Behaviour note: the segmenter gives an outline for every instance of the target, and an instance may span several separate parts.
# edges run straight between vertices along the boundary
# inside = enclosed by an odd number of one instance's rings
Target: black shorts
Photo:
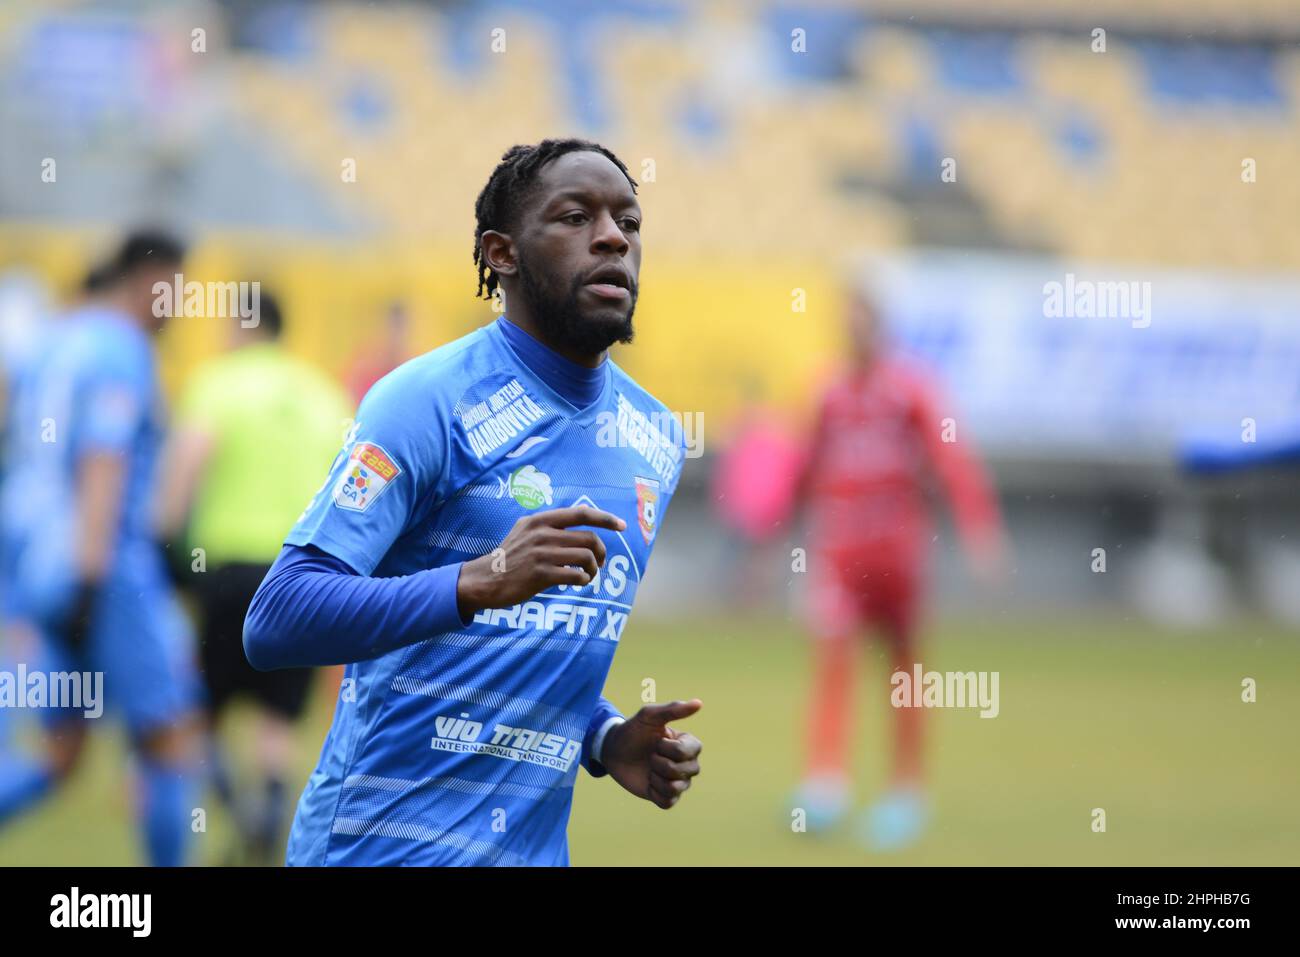
[[[287,719],[294,720],[302,714],[310,688],[312,669],[300,668],[260,672],[252,667],[245,656],[242,639],[245,616],[254,595],[269,570],[269,565],[230,563],[193,576],[202,620],[200,639],[200,662],[209,700],[208,709],[215,717],[236,694],[244,693]]]

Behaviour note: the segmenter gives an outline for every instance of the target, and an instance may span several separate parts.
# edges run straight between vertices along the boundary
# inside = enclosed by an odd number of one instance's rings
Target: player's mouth
[[[599,298],[615,301],[628,300],[631,294],[631,278],[625,270],[619,266],[609,265],[594,271],[584,282],[584,288]]]

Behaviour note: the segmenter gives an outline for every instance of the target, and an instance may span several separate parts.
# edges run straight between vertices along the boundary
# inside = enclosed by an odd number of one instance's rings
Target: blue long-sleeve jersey
[[[312,546],[285,545],[250,606],[245,629],[246,653],[251,664],[259,670],[344,664],[365,660],[425,640],[429,634],[448,632],[469,625],[459,614],[456,591],[461,562],[403,576],[380,578],[362,576],[341,560]],[[582,763],[595,778],[607,773],[599,761],[599,751],[605,732],[623,715],[602,695],[591,718],[583,742]]]
[[[250,660],[259,667],[349,661],[330,733],[295,815],[287,857],[289,864],[567,864],[566,826],[578,763],[602,774],[590,752],[618,714],[600,693],[685,456],[680,427],[661,405],[609,360],[593,371],[568,363],[502,319],[457,341],[408,363],[376,384],[361,405],[354,428],[323,486],[286,540],[288,546],[250,607],[244,638]],[[485,610],[464,623],[455,608],[455,580],[461,562],[493,551],[519,518],[535,510],[587,504],[625,518],[625,532],[597,530],[607,548],[606,563],[594,581],[583,587],[557,586],[511,608]]]

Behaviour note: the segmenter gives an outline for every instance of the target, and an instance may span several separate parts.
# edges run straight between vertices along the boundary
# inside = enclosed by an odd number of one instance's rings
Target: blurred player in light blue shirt
[[[25,662],[28,671],[102,673],[102,704],[124,716],[143,781],[142,820],[148,860],[157,865],[181,864],[190,823],[195,735],[191,722],[196,690],[191,633],[175,599],[153,534],[154,474],[164,426],[153,339],[166,317],[155,316],[155,282],[170,282],[182,263],[182,246],[164,233],[140,232],[127,238],[103,276],[105,288],[51,327],[40,352],[21,377],[10,405],[5,470],[0,487],[5,533],[0,562],[9,583],[4,617],[39,634],[40,661]],[[48,730],[46,756],[36,761],[10,749],[0,754],[0,823],[39,800],[74,769],[85,742],[87,709],[45,706],[40,715]]]

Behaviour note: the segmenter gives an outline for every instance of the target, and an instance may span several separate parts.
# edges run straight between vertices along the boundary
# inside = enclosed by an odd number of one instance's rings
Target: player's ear
[[[495,230],[486,230],[479,236],[483,257],[489,267],[499,276],[514,276],[517,272],[517,259],[513,241],[509,235]]]

